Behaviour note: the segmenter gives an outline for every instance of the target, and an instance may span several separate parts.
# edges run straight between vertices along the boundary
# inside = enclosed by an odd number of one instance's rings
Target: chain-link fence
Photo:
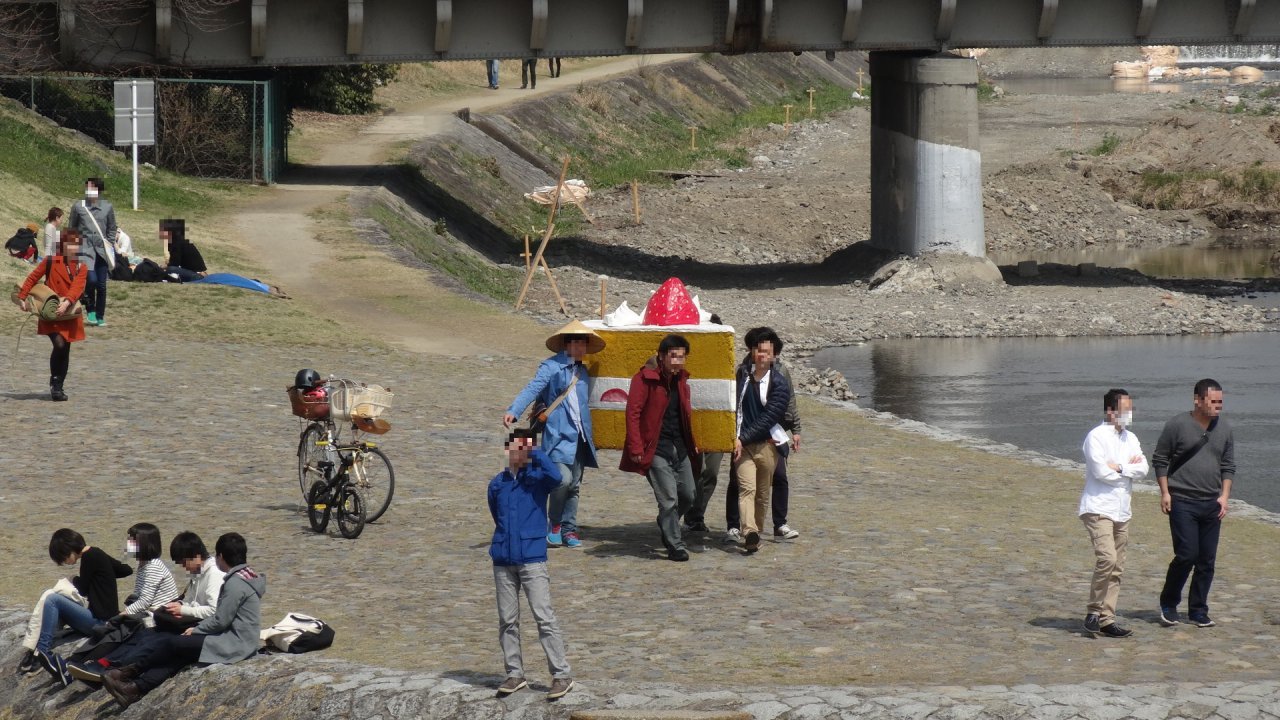
[[[202,177],[236,179],[272,183],[284,166],[287,139],[284,105],[275,80],[156,79],[156,145],[139,147],[139,161],[184,174]],[[108,147],[114,144],[113,78],[71,76],[14,77],[0,75],[0,94],[14,99],[63,126],[79,131]]]

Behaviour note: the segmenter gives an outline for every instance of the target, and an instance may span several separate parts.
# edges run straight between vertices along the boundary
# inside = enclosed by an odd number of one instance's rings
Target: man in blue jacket
[[[535,448],[535,435],[531,430],[517,429],[512,432],[505,445],[509,466],[490,481],[487,494],[489,506],[495,525],[490,551],[493,564],[499,622],[499,635],[507,677],[498,689],[498,696],[506,696],[526,687],[521,653],[519,592],[522,587],[538,627],[540,642],[545,652],[553,679],[547,697],[553,700],[565,695],[573,686],[561,631],[551,605],[545,536],[547,496],[560,485],[560,472],[542,451]]]
[[[782,426],[792,391],[786,379],[774,367],[775,354],[783,344],[774,331],[766,328],[756,334],[750,347],[753,364],[750,368],[739,367],[737,374],[738,401],[737,434],[732,459],[739,481],[739,512],[742,525],[740,530],[747,554],[757,552],[760,544],[759,533],[771,495],[771,483],[779,455],[777,445],[788,441]]]
[[[534,378],[518,395],[504,414],[503,423],[508,428],[536,400],[549,408],[541,448],[559,468],[563,483],[550,496],[548,512],[551,524],[545,540],[549,546],[581,547],[577,518],[579,491],[584,468],[598,468],[589,407],[588,373],[582,361],[585,355],[599,352],[605,348],[605,340],[581,322],[574,320],[546,340],[546,347],[556,354],[541,363]]]

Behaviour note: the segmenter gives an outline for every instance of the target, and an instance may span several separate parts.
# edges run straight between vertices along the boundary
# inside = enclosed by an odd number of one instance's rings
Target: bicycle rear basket
[[[329,399],[332,417],[339,420],[350,420],[354,417],[375,418],[391,407],[394,394],[380,385],[371,385],[345,380],[330,382],[330,394]]]
[[[300,388],[291,387],[287,390],[291,405],[292,414],[296,416],[310,420],[317,420],[329,417],[330,411],[329,398],[321,396],[307,397]]]

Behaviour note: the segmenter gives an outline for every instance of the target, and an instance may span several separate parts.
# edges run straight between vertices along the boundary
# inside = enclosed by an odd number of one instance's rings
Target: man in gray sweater
[[[1227,514],[1229,497],[1236,469],[1234,458],[1232,430],[1227,421],[1220,417],[1223,401],[1223,388],[1213,379],[1203,379],[1195,385],[1192,412],[1176,416],[1167,422],[1156,445],[1153,462],[1161,493],[1161,509],[1169,518],[1175,556],[1169,566],[1160,599],[1160,620],[1162,625],[1173,626],[1180,623],[1177,607],[1181,601],[1183,588],[1190,574],[1191,582],[1188,598],[1188,620],[1198,627],[1211,627],[1216,623],[1209,617],[1207,599],[1214,574],[1216,554],[1222,519]]]

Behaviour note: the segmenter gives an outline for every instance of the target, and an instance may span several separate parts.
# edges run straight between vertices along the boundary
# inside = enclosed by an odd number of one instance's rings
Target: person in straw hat
[[[546,347],[556,354],[541,363],[534,377],[516,397],[503,416],[503,425],[508,428],[535,400],[547,409],[541,446],[552,462],[557,464],[562,478],[560,486],[549,497],[548,517],[550,525],[547,540],[549,546],[581,547],[581,541],[576,520],[580,485],[584,468],[598,468],[589,407],[588,373],[582,361],[585,355],[599,352],[605,348],[605,340],[581,322],[574,319],[547,339]]]

